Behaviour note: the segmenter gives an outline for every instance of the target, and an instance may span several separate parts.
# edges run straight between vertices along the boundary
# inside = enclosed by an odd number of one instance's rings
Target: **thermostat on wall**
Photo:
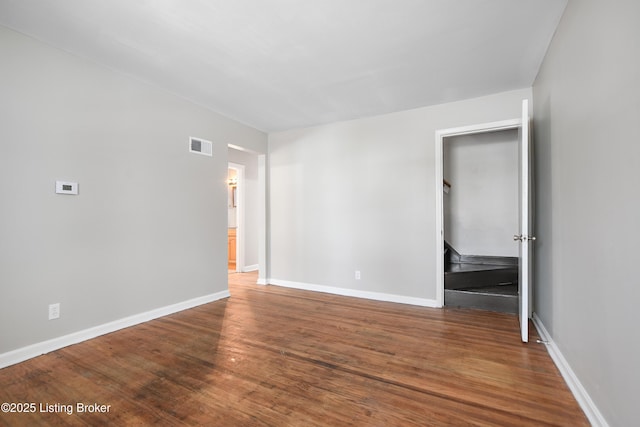
[[[58,194],[62,194],[77,195],[78,193],[78,183],[76,182],[56,181],[56,193]]]

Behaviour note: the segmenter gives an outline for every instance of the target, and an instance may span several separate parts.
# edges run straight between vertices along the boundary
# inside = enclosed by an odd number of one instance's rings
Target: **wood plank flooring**
[[[256,274],[230,274],[231,297],[87,341],[0,370],[0,402],[48,404],[52,412],[0,413],[0,425],[200,425],[223,426],[540,426],[571,426],[590,425],[542,345],[534,342],[520,344],[517,318],[512,315],[460,309],[433,309],[330,295],[270,286],[255,286]],[[77,412],[77,403],[110,405],[106,413]],[[61,405],[72,405],[70,416]]]

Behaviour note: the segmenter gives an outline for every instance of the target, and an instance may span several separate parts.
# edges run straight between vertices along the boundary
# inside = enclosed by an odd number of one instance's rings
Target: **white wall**
[[[266,147],[266,135],[140,82],[75,57],[0,26],[0,203],[0,354],[150,310],[227,290],[226,195],[227,143]],[[188,153],[188,136],[201,137],[213,141],[213,158]],[[79,196],[54,195],[54,184],[57,179],[79,181]],[[61,319],[47,321],[48,303],[61,303]]]
[[[260,184],[258,174],[258,154],[250,152],[238,150],[230,148],[228,151],[229,161],[238,164],[245,166],[244,173],[244,197],[245,209],[244,225],[245,253],[245,267],[256,268],[258,264],[260,224],[261,212],[261,207],[259,198],[260,190]]]
[[[322,126],[269,134],[270,184],[271,278],[273,282],[292,282],[414,298],[435,303],[436,294],[435,271],[435,130],[519,118],[522,99],[532,97],[529,88],[469,100]],[[361,270],[362,280],[354,280],[354,270]]]
[[[640,335],[638,331],[640,288],[635,266],[640,256],[637,238],[640,234],[640,201],[638,187],[640,180],[640,131],[637,124],[640,113],[640,57],[638,53],[640,1],[618,1],[570,0],[533,88],[535,110],[534,133],[537,170],[536,275],[536,312],[584,387],[611,426],[640,426],[638,399],[640,395]]]
[[[518,232],[518,176],[519,172],[518,147],[518,130],[510,130],[444,138],[443,148],[443,176],[452,186],[450,192],[443,195],[445,234],[445,238],[460,254],[471,255],[518,257],[518,245],[514,243],[512,236]]]

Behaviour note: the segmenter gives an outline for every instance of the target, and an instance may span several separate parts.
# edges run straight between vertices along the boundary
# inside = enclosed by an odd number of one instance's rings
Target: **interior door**
[[[520,197],[519,218],[519,234],[514,236],[514,240],[518,241],[519,249],[519,316],[522,342],[528,342],[529,332],[528,328],[531,311],[532,289],[532,263],[531,244],[536,238],[530,235],[532,222],[531,203],[532,187],[530,127],[528,100],[524,99],[522,106],[522,120],[520,131],[519,151],[520,163],[519,193]]]

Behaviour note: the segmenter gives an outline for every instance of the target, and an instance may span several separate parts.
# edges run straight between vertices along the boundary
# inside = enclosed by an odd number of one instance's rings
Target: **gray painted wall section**
[[[518,246],[511,237],[519,230],[518,211],[519,175],[518,130],[501,131],[445,138],[443,146],[443,176],[452,186],[449,192],[443,195],[445,238],[460,254],[470,255],[518,257]]]
[[[226,244],[226,194],[227,142],[266,147],[266,135],[150,86],[75,57],[14,32],[0,27],[0,52],[3,59],[0,69],[0,195],[0,354],[136,314],[227,289]],[[188,136],[201,137],[213,141],[213,158],[188,153]],[[55,180],[79,181],[79,196],[54,195]],[[47,304],[61,302],[61,318],[52,321],[47,320]]]
[[[435,130],[519,118],[522,99],[532,97],[529,88],[474,99],[369,118],[269,134],[270,172],[270,222],[271,278],[287,281],[435,300],[436,295],[435,234]],[[362,280],[355,280],[354,271],[361,270]]]
[[[636,323],[640,317],[637,305],[640,295],[637,272],[633,269],[640,255],[637,239],[640,234],[640,202],[638,196],[640,145],[640,133],[637,124],[640,113],[640,59],[638,52],[640,5],[637,1],[604,2],[600,1],[570,1],[534,85],[534,133],[537,170],[536,275],[536,312],[587,391],[611,426],[640,425],[640,412],[637,404],[640,393],[640,338]]]

